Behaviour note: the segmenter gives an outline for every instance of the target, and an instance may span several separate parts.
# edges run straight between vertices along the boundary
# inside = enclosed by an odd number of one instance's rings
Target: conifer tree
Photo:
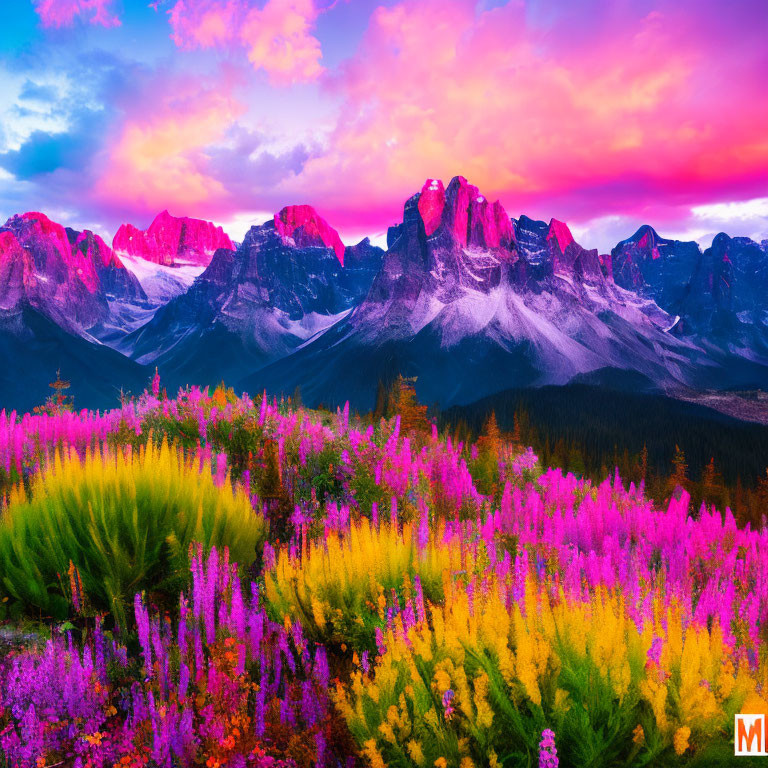
[[[767,467],[764,473],[759,480],[756,487],[756,497],[758,518],[762,514],[768,516],[768,469]]]
[[[377,387],[375,406],[373,414],[373,418],[375,422],[380,420],[382,418],[387,418],[390,416],[388,404],[389,402],[389,393],[383,381],[379,379]]]
[[[501,444],[501,435],[495,413],[496,412],[492,410],[485,423],[480,437],[478,441],[478,446],[480,450],[493,456],[498,457]]]
[[[45,404],[41,406],[37,406],[32,410],[36,413],[46,413],[50,415],[59,415],[65,412],[74,410],[74,398],[65,394],[71,385],[69,381],[62,380],[60,369],[56,373],[56,380],[50,383],[49,387],[54,391],[46,400]]]
[[[566,450],[564,438],[558,438],[555,443],[550,460],[551,466],[566,469]]]
[[[472,433],[466,419],[460,418],[456,424],[453,435],[454,444],[461,442],[467,443],[471,441]]]
[[[640,480],[646,480],[648,472],[648,452],[647,443],[644,443],[640,456],[639,466]]]
[[[429,423],[426,416],[427,406],[420,404],[417,397],[414,386],[415,378],[406,378],[399,374],[394,383],[392,401],[394,412],[400,415],[401,431],[406,434],[412,431],[423,432],[429,430]]]
[[[517,445],[521,445],[523,441],[522,440],[521,419],[521,415],[519,409],[514,413],[513,420],[513,427],[512,442]]]
[[[579,477],[583,476],[585,473],[585,465],[583,456],[577,444],[573,443],[569,449],[568,458],[568,471]]]
[[[713,456],[705,467],[702,474],[702,495],[703,499],[709,505],[715,505],[721,508],[724,488],[723,489],[722,477],[715,465]]]
[[[672,461],[672,473],[669,478],[668,484],[670,492],[674,492],[676,488],[681,487],[686,489],[689,483],[688,472],[688,467],[684,451],[676,444],[674,455]]]

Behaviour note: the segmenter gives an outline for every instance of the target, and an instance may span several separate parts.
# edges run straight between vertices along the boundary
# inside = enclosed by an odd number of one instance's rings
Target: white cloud
[[[721,202],[717,203],[695,206],[691,210],[694,217],[699,219],[708,220],[712,219],[730,221],[738,220],[747,221],[758,219],[768,221],[768,196],[745,201]]]
[[[758,242],[768,237],[768,196],[744,201],[726,201],[697,206],[693,207],[689,231],[703,246],[708,247],[715,235],[722,231],[732,236],[747,236]]]
[[[588,249],[597,248],[600,253],[607,253],[620,241],[632,235],[642,223],[628,217],[617,215],[609,215],[592,219],[585,222],[567,223],[577,243]]]
[[[226,234],[234,241],[241,242],[250,228],[255,225],[260,225],[272,219],[275,213],[264,211],[241,212],[225,220],[221,219],[215,222],[217,226],[221,226]]]
[[[69,121],[64,110],[59,107],[66,104],[70,91],[66,78],[55,76],[46,77],[35,85],[48,86],[54,89],[58,97],[58,104],[43,104],[33,99],[20,99],[27,77],[0,66],[0,80],[3,84],[0,94],[0,151],[18,150],[34,131],[43,131],[49,133],[63,133],[69,128]]]

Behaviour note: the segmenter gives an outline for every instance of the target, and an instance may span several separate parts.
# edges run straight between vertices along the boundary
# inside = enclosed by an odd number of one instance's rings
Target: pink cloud
[[[719,3],[659,1],[651,14],[592,0],[583,0],[576,16],[550,15],[546,24],[537,24],[522,1],[478,13],[476,0],[404,0],[374,11],[358,52],[327,84],[345,105],[325,154],[311,159],[295,186],[334,209],[336,225],[376,224],[386,215],[396,218],[402,201],[428,177],[448,178],[460,172],[492,196],[500,196],[510,213],[546,207],[550,215],[583,219],[614,212],[638,212],[664,205],[679,212],[701,201],[751,196],[768,175],[768,147],[763,126],[768,125],[768,100],[759,96],[768,73],[768,55],[759,26],[735,10],[725,21]]]
[[[173,31],[172,38],[179,47],[190,49],[222,46],[239,46],[245,49],[253,68],[265,70],[272,84],[282,85],[315,80],[323,73],[321,44],[313,33],[315,23],[320,11],[313,0],[268,0],[261,8],[249,0],[178,0],[169,11],[169,20]]]
[[[113,0],[35,0],[35,9],[45,27],[64,27],[73,25],[76,19],[80,18],[91,23],[108,27],[118,26],[120,22],[119,18],[109,11]]]
[[[269,0],[262,9],[253,9],[247,14],[241,34],[243,42],[247,45],[249,61],[257,68],[262,68],[269,73],[271,80],[276,83],[287,83],[315,80],[323,71],[320,61],[322,56],[320,42],[311,33],[318,13],[313,0]]]
[[[177,46],[187,49],[216,47],[226,45],[235,40],[238,28],[241,23],[246,10],[243,0],[178,0],[168,12],[170,23],[173,31],[171,37]]]

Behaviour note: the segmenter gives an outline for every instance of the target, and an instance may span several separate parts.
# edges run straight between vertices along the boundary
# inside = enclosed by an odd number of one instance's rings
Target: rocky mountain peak
[[[343,267],[344,261],[345,247],[337,231],[330,226],[317,212],[311,205],[291,205],[283,208],[274,218],[275,230],[284,238],[291,238],[298,248],[318,246],[332,248]]]
[[[566,223],[553,218],[550,221],[547,236],[547,240],[550,244],[558,249],[561,254],[564,254],[568,246],[575,242],[571,232]]]
[[[437,179],[428,179],[423,186],[418,199],[418,210],[422,218],[427,237],[432,236],[441,224],[443,212],[445,207],[445,190],[442,181]]]
[[[67,227],[66,232],[72,252],[93,265],[97,275],[100,289],[111,299],[127,300],[133,302],[146,300],[146,294],[134,274],[128,271],[121,260],[99,235],[94,233],[90,230],[78,231]]]
[[[453,178],[446,189],[440,179],[428,178],[420,191],[405,203],[403,223],[391,228],[387,235],[389,245],[414,225],[414,214],[423,227],[423,232],[427,239],[436,238],[448,248],[451,243],[459,247],[511,252],[515,249],[515,236],[513,224],[503,207],[498,201],[492,202],[475,186],[470,184],[464,177],[458,176]]]
[[[233,249],[233,244],[223,229],[208,221],[187,217],[174,217],[166,209],[157,215],[147,230],[141,230],[131,224],[123,224],[114,236],[112,247],[118,253],[142,258],[153,263],[169,266],[176,266],[180,264],[208,265],[217,248]]]

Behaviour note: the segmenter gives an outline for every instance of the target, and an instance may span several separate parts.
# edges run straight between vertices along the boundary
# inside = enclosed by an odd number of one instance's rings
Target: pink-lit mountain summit
[[[430,179],[426,181],[419,196],[418,209],[424,223],[425,233],[428,237],[432,235],[442,226],[446,226],[454,235],[459,244],[495,249],[500,248],[511,248],[514,242],[514,233],[511,220],[498,200],[492,203],[474,186],[470,184],[462,177],[457,177],[449,189],[449,200],[447,200],[442,180]]]
[[[330,226],[315,210],[311,205],[294,205],[285,207],[274,217],[275,227],[280,235],[287,238],[292,238],[298,247],[316,246],[332,248],[342,266],[344,265],[344,258],[345,248],[337,231]]]
[[[220,248],[233,249],[232,242],[222,229],[210,222],[192,218],[171,216],[167,210],[157,215],[147,230],[141,230],[130,224],[124,224],[119,228],[114,237],[112,247],[117,252],[139,257],[151,262],[172,267],[182,263],[188,263],[207,266],[216,250]]]

